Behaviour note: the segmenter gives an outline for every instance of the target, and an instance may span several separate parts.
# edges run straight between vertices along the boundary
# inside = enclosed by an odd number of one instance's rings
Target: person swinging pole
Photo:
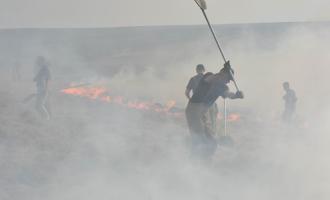
[[[210,108],[220,96],[224,98],[236,99],[240,98],[240,99],[244,98],[243,92],[239,91],[235,93],[229,91],[227,84],[232,80],[232,75],[234,72],[231,68],[229,62],[225,62],[224,67],[217,73],[207,72],[200,81],[198,86],[189,101],[185,111],[187,122],[191,136],[191,153],[201,158],[210,158],[214,153],[217,147],[217,143],[215,138],[215,134],[214,130],[211,125],[212,125],[210,117]]]
[[[191,153],[195,156],[205,159],[211,158],[217,148],[217,142],[215,138],[216,134],[210,125],[210,118],[209,120],[210,112],[210,106],[213,105],[220,95],[224,99],[228,98],[233,99],[244,98],[243,92],[239,90],[236,82],[234,78],[234,71],[231,66],[229,61],[227,61],[211,25],[205,12],[206,4],[204,0],[195,0],[195,1],[202,11],[217,45],[223,59],[225,63],[223,68],[219,72],[214,74],[210,72],[206,73],[200,81],[198,86],[189,101],[185,111],[187,122],[191,136]],[[230,92],[227,85],[230,81],[234,82],[236,89],[236,93]]]

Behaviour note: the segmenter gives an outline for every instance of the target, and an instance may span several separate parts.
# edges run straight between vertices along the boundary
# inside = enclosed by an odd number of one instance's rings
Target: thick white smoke
[[[0,198],[13,200],[25,198],[32,199],[68,200],[79,199],[136,199],[140,200],[190,199],[271,199],[328,199],[330,195],[328,189],[330,182],[328,151],[330,108],[328,102],[330,96],[327,92],[329,53],[329,23],[305,23],[299,24],[273,24],[222,26],[216,27],[226,54],[232,62],[240,88],[245,92],[246,99],[229,102],[229,111],[234,110],[242,114],[241,121],[229,124],[228,129],[235,141],[234,147],[220,147],[211,162],[200,162],[189,157],[188,132],[184,119],[179,120],[152,112],[142,112],[102,102],[61,94],[59,90],[74,82],[85,82],[108,87],[113,94],[119,94],[131,99],[140,99],[163,103],[169,100],[176,100],[179,107],[185,107],[186,100],[183,94],[188,79],[194,75],[195,64],[204,63],[208,71],[217,72],[222,65],[207,27],[173,27],[73,30],[4,30],[0,32],[0,40],[10,44],[10,48],[1,48],[0,125],[0,187]],[[21,101],[29,94],[34,92],[33,75],[34,58],[38,55],[45,55],[51,64],[52,78],[51,85],[52,121],[43,120],[34,110],[32,101],[25,104]],[[280,118],[283,107],[282,96],[282,84],[285,80],[290,82],[298,97],[296,122],[291,126],[282,125]],[[10,69],[18,59],[21,66],[21,80],[13,82]]]

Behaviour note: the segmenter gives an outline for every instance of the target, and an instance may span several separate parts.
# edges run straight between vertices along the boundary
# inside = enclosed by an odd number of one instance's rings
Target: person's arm
[[[192,91],[193,78],[191,78],[188,83],[186,87],[185,94],[185,95],[188,99],[192,98],[190,96],[191,89]]]
[[[190,95],[191,89],[190,88],[186,88],[185,92],[185,96],[189,99],[191,98]]]
[[[236,93],[230,92],[228,89],[224,94],[224,98],[237,99],[239,98],[242,99],[244,98],[244,95],[242,91],[237,91]]]
[[[219,72],[215,74],[214,74],[210,72],[209,71],[210,75],[208,75],[205,79],[205,81],[209,83],[217,81],[220,79],[221,79],[220,74],[220,72]],[[224,64],[224,68],[227,68],[229,72],[230,71],[231,71],[230,61],[229,60]]]

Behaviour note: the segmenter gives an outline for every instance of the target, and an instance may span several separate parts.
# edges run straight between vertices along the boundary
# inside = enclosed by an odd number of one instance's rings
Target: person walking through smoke
[[[285,92],[285,94],[283,97],[284,103],[285,101],[284,111],[282,117],[282,118],[284,122],[291,122],[295,111],[296,107],[297,98],[294,90],[290,88],[290,86],[289,82],[284,82],[283,84],[283,88]]]
[[[196,67],[196,72],[197,74],[195,76],[191,77],[186,87],[185,94],[188,99],[192,98],[191,97],[191,91],[193,95],[194,94],[196,89],[198,86],[200,81],[203,77],[205,70],[205,68],[203,64],[198,64]],[[217,122],[218,108],[216,102],[209,107],[210,123],[211,123],[210,127],[212,127],[213,131],[214,132],[218,131],[216,126]]]
[[[232,74],[235,72],[231,68],[229,61],[225,63],[223,68],[218,73],[214,74],[209,72],[204,75],[203,76],[189,101],[185,111],[186,117],[187,122],[191,136],[191,153],[195,156],[205,159],[211,158],[217,148],[217,144],[214,131],[210,117],[210,106],[212,106],[219,96],[232,99],[243,98],[244,96],[242,92],[238,91],[235,93],[230,92],[227,85],[233,78]]]
[[[43,56],[39,56],[36,60],[36,66],[37,72],[35,78],[34,76],[34,81],[36,85],[36,102],[35,107],[38,112],[47,119],[50,119],[50,112],[48,98],[49,93],[48,89],[49,85],[49,82],[51,78],[51,75],[48,67],[49,65],[46,60]]]

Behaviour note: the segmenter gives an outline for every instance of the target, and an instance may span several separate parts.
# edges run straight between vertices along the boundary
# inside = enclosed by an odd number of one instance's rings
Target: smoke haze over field
[[[31,0],[27,2],[23,2],[19,0],[0,0],[0,28],[7,28],[36,27],[42,28],[55,27],[102,27],[168,25],[205,24],[193,0],[184,0],[180,1],[174,0],[141,0],[137,1],[125,0],[118,1],[112,0],[61,0],[53,1]],[[251,0],[247,1],[239,0],[230,1],[208,0],[207,2],[209,9],[207,10],[213,22],[218,24],[274,22],[311,21],[330,20],[330,15],[328,11],[330,4],[329,0],[278,0],[274,1],[256,0]]]
[[[195,64],[204,63],[208,71],[217,72],[222,64],[215,45],[206,26],[176,26],[94,29],[5,29],[0,31],[0,66],[1,74],[0,99],[0,178],[0,199],[16,200],[24,198],[57,200],[122,199],[154,200],[173,199],[239,199],[254,200],[329,199],[330,174],[327,170],[330,164],[328,156],[330,105],[330,94],[327,88],[330,58],[330,23],[292,23],[225,25],[215,27],[227,57],[231,60],[239,87],[245,92],[246,98],[229,102],[229,111],[233,110],[242,114],[241,121],[229,124],[229,131],[235,140],[234,148],[219,148],[212,163],[203,164],[190,159],[187,144],[188,133],[184,119],[179,120],[159,114],[129,109],[112,104],[62,94],[60,90],[74,84],[88,83],[94,86],[105,86],[112,94],[121,95],[129,99],[165,103],[170,100],[176,100],[178,107],[184,108],[186,101],[184,91],[187,82],[194,74]],[[35,57],[43,54],[51,64],[52,79],[50,87],[53,118],[50,122],[43,120],[34,112],[33,101],[23,105],[22,100],[34,91],[33,77]],[[282,82],[289,81],[298,95],[297,120],[293,126],[287,127],[280,122],[283,104]],[[12,81],[12,67],[19,64],[22,78],[18,81]]]

